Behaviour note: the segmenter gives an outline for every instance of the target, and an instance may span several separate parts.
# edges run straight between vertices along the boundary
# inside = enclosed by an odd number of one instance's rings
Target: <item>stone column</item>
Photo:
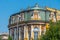
[[[28,26],[24,26],[24,40],[28,40]]]
[[[19,27],[19,40],[21,40],[21,27]]]
[[[9,36],[11,36],[11,29],[9,29]]]
[[[14,40],[14,29],[11,29],[11,32],[12,40]]]
[[[38,28],[39,28],[38,35],[38,39],[40,40],[41,32],[41,27],[43,26],[39,25]]]
[[[46,25],[44,29],[44,35],[46,32]]]
[[[38,40],[40,37],[40,25],[37,25],[38,31]]]
[[[31,40],[34,40],[34,34],[33,30],[34,26],[32,24],[31,27]]]

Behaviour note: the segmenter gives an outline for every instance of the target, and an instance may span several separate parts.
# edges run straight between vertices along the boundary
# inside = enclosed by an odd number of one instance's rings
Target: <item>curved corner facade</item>
[[[50,8],[42,8],[38,6],[40,5],[35,5],[35,7],[27,9],[15,14],[11,15],[9,19],[9,25],[8,25],[10,36],[11,36],[13,40],[36,40],[42,36],[40,35],[44,35],[46,31],[47,28],[48,30],[49,26],[49,21],[52,20],[53,22],[57,22],[55,21],[60,20],[59,18],[60,18],[59,14],[60,16],[59,12],[60,14],[60,11],[58,10],[57,10]]]

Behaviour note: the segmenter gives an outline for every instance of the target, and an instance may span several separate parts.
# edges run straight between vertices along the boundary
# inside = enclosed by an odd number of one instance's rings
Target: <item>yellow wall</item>
[[[56,19],[59,20],[60,20],[60,10],[56,10],[52,8],[48,8],[47,6],[46,10],[48,10],[52,12],[56,12]],[[53,19],[52,21],[54,21]]]
[[[28,40],[28,26],[24,26],[24,32],[25,30],[24,35],[24,40]]]

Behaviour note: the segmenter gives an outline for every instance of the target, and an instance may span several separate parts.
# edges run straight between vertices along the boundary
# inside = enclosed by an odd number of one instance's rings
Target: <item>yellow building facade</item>
[[[16,13],[10,16],[9,21],[9,25],[8,25],[10,36],[11,36],[13,40],[37,40],[39,38],[40,40],[41,35],[44,35],[46,31],[47,28],[48,30],[49,26],[49,21],[52,20],[52,22],[57,22],[55,21],[60,20],[60,11],[58,10],[46,7],[45,9],[40,7],[38,6],[40,5],[35,5],[35,7],[28,9],[22,11],[18,13]]]

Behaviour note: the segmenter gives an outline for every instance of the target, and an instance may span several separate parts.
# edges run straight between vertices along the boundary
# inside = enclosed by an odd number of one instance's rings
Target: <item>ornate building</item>
[[[11,36],[13,40],[38,40],[36,39],[41,37],[40,36],[45,34],[47,28],[48,30],[49,26],[49,21],[52,20],[53,22],[57,22],[55,21],[60,20],[60,11],[55,9],[49,8],[48,7],[44,8],[38,7],[40,6],[36,4],[34,7],[29,8],[25,10],[23,10],[10,16],[9,21],[9,25],[8,25],[10,36]]]

